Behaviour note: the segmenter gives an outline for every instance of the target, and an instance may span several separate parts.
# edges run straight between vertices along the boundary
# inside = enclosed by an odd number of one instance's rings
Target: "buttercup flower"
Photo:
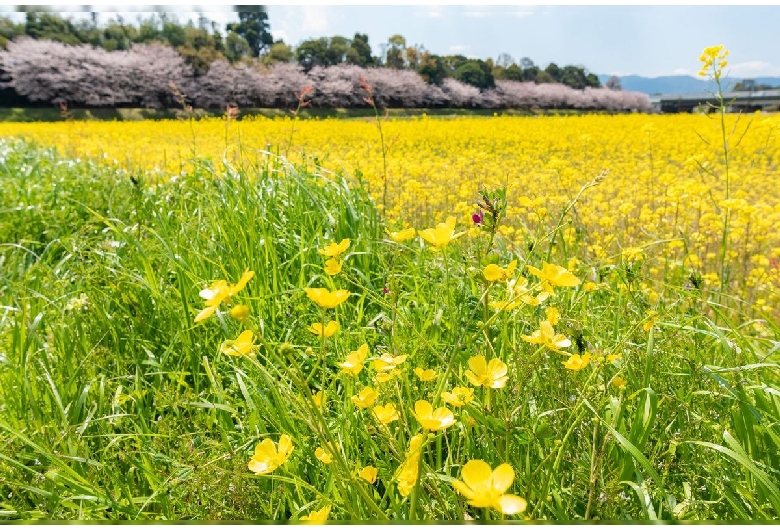
[[[355,351],[352,351],[346,358],[344,362],[339,364],[343,371],[351,375],[356,376],[362,371],[364,362],[368,354],[368,345],[365,343]]]
[[[350,291],[342,289],[334,291],[330,291],[324,288],[305,288],[304,290],[309,298],[322,308],[328,309],[332,309],[344,302],[350,297]]]
[[[398,243],[401,243],[410,239],[414,237],[416,232],[415,228],[408,228],[396,232],[386,231],[391,240]]]
[[[380,405],[374,407],[373,411],[378,421],[384,424],[388,424],[399,419],[398,413],[393,403],[390,403],[384,406]]]
[[[472,401],[473,399],[474,389],[463,387],[454,387],[451,392],[444,392],[441,394],[442,400],[448,404],[456,407],[460,407]]]
[[[306,521],[312,524],[321,524],[325,523],[327,519],[332,508],[333,507],[329,505],[317,511],[312,511],[309,515],[303,516],[298,520],[302,521]]]
[[[467,498],[470,505],[479,508],[492,508],[508,515],[523,512],[527,506],[526,500],[518,496],[503,493],[512,486],[514,479],[514,472],[510,464],[501,464],[494,470],[485,462],[481,460],[471,460],[464,465],[461,471],[462,480],[452,480],[452,485],[459,493]]]
[[[488,363],[484,356],[479,355],[470,358],[468,363],[471,370],[466,370],[464,374],[471,384],[475,386],[483,386],[487,388],[501,388],[506,384],[508,377],[506,374],[508,370],[507,365],[497,358],[492,359]]]
[[[370,387],[365,387],[356,395],[351,396],[351,400],[357,407],[362,408],[366,408],[370,406],[375,402],[378,397],[378,392]]]
[[[542,289],[552,295],[554,292],[553,286],[558,287],[572,287],[580,284],[581,281],[563,267],[552,264],[544,263],[541,270],[529,265],[526,266],[530,272],[542,280]]]
[[[229,312],[230,316],[234,318],[240,322],[242,322],[250,315],[250,310],[248,306],[240,304],[233,307]]]
[[[308,329],[308,330],[316,335],[321,336],[328,338],[335,334],[338,330],[339,326],[338,322],[334,321],[329,321],[324,328],[320,322],[313,323]]]
[[[372,484],[374,484],[376,481],[378,470],[376,467],[371,466],[367,466],[358,471],[358,476],[363,479]]]
[[[441,248],[447,245],[452,241],[460,237],[466,233],[464,231],[455,235],[455,227],[456,221],[455,217],[451,216],[447,218],[446,223],[440,223],[434,228],[430,228],[420,231],[419,234],[424,240],[431,244],[436,248]]]
[[[586,353],[581,356],[577,354],[572,354],[566,361],[562,361],[563,366],[569,370],[578,371],[584,368],[589,364],[591,357],[591,353]]]
[[[252,355],[252,351],[254,344],[254,336],[252,330],[245,330],[234,340],[228,340],[223,343],[220,349],[221,353],[233,356]]]
[[[425,400],[418,400],[415,404],[413,414],[423,428],[434,431],[439,430],[443,430],[455,423],[453,413],[445,407],[441,407],[434,410],[431,404]]]
[[[262,475],[271,473],[287,460],[293,451],[293,445],[291,439],[288,435],[284,434],[280,436],[278,446],[271,440],[267,438],[263,440],[256,446],[255,451],[248,464],[248,468],[256,474]]]
[[[556,308],[552,307],[548,307],[545,311],[546,319],[552,326],[557,325],[560,319],[560,313]]]
[[[432,369],[425,369],[418,367],[413,370],[415,374],[422,382],[429,382],[435,380],[437,376],[436,372]]]
[[[198,313],[194,320],[197,323],[209,317],[216,311],[223,301],[229,300],[233,296],[244,288],[248,282],[254,275],[254,271],[247,270],[243,274],[238,283],[234,285],[229,284],[224,280],[219,280],[213,283],[210,287],[199,292],[199,296],[205,300],[205,308]]]
[[[511,279],[517,266],[517,260],[512,260],[505,269],[495,264],[490,264],[485,267],[483,274],[486,280],[490,282],[494,282],[505,281]]]
[[[405,453],[406,459],[399,467],[396,473],[395,477],[398,482],[398,491],[404,497],[408,496],[417,482],[419,473],[419,467],[420,457],[422,453],[422,446],[425,439],[422,434],[417,434],[411,438],[408,451]]]
[[[373,365],[374,369],[380,372],[388,372],[396,368],[402,364],[406,359],[408,355],[401,355],[394,357],[388,354],[385,354],[380,357],[374,360]]]
[[[556,334],[551,323],[545,320],[540,323],[540,329],[533,332],[530,336],[526,335],[521,335],[521,338],[527,342],[534,344],[541,344],[555,351],[560,351],[560,348],[570,347],[571,341],[562,334]]]
[[[333,243],[328,245],[324,248],[318,250],[318,253],[324,256],[335,258],[339,256],[346,251],[349,246],[351,241],[347,238],[348,239],[343,239],[339,244]]]
[[[343,262],[339,262],[335,258],[331,258],[325,262],[324,271],[329,275],[334,276],[340,273],[342,269]]]
[[[314,403],[317,408],[322,409],[326,399],[324,391],[321,390],[313,394],[312,398]]]
[[[319,460],[325,464],[329,464],[332,463],[332,455],[331,455],[321,447],[317,447],[315,451],[315,457]]]

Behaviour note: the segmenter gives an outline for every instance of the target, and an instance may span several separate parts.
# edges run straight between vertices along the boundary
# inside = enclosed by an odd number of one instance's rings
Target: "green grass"
[[[64,116],[58,107],[49,108],[0,108],[0,122],[57,122],[72,119],[80,121],[127,121],[180,119],[190,116],[181,109],[99,108],[84,109],[76,108],[68,110],[69,116]],[[562,115],[582,114],[587,112],[567,109],[551,110],[540,109],[526,110],[506,109],[502,110],[484,109],[408,109],[385,109],[389,117],[404,118],[423,115],[444,117],[451,116],[492,116],[496,113],[505,116]],[[309,107],[298,110],[298,117],[312,119],[336,118],[345,119],[360,119],[374,117],[374,111],[371,107],[354,109],[338,108],[314,108]],[[290,111],[285,109],[257,108],[240,109],[240,117],[259,116],[270,118],[290,116]],[[193,114],[196,118],[217,117],[224,117],[225,109],[195,109]]]
[[[271,156],[237,170],[200,159],[196,171],[159,183],[94,162],[63,160],[52,150],[18,142],[0,143],[0,438],[0,519],[292,520],[332,504],[331,520],[501,518],[497,511],[471,507],[450,485],[467,461],[481,458],[493,467],[506,462],[515,469],[515,481],[507,492],[527,499],[527,512],[508,518],[555,520],[762,520],[780,517],[780,374],[777,361],[780,332],[771,321],[760,334],[745,315],[715,303],[709,293],[685,287],[686,278],[668,278],[666,296],[653,305],[637,286],[647,263],[599,271],[602,288],[590,293],[581,285],[562,289],[541,306],[496,313],[486,303],[502,297],[503,288],[485,284],[483,266],[518,259],[518,275],[535,282],[524,265],[539,267],[551,254],[558,265],[577,255],[577,245],[552,248],[544,233],[526,255],[507,256],[500,237],[461,238],[436,252],[417,238],[400,245],[389,240],[382,220],[361,184],[343,175],[321,175],[316,167],[293,167]],[[418,486],[405,498],[394,479],[412,436],[423,431],[410,411],[419,398],[441,406],[440,391],[467,384],[468,358],[478,354],[507,363],[509,380],[503,389],[476,388],[474,402],[454,411],[457,422],[424,442]],[[397,379],[380,385],[380,403],[395,403],[400,419],[386,428],[349,400],[375,373],[370,360],[384,353],[408,356]],[[565,356],[521,339],[538,328],[548,305],[559,309],[562,318],[554,328],[573,340],[569,351],[620,355],[620,359],[574,372],[563,367]],[[217,279],[235,283],[247,268],[256,274],[230,302],[248,304],[252,314],[243,325],[223,311],[196,325],[193,318],[204,306],[198,293]],[[266,437],[276,442],[285,433],[294,441],[292,457],[272,474],[256,476],[246,468],[255,446]],[[344,288],[352,293],[348,301],[324,315],[305,295],[304,287]],[[318,248],[350,237],[342,274],[327,277]],[[220,346],[245,329],[256,331],[256,357],[236,357],[220,354]],[[364,342],[369,345],[369,361],[357,377],[345,375],[337,365]],[[322,319],[337,319],[342,329],[322,342],[306,329]],[[417,366],[437,370],[437,381],[423,384],[411,371]],[[355,476],[366,464],[380,469],[374,486]],[[316,447],[338,447],[329,466],[314,458]],[[326,391],[326,408],[314,407],[311,393]],[[585,282],[589,263],[572,271]],[[650,307],[658,312],[655,325],[646,327]],[[626,380],[624,390],[609,384],[616,375]],[[418,229],[432,225],[428,219],[410,219]]]

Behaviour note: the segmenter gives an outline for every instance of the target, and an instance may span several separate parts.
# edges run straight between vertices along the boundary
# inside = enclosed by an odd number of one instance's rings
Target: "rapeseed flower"
[[[378,471],[376,467],[371,466],[367,466],[358,471],[358,476],[363,479],[372,484],[376,482]]]
[[[507,365],[497,358],[492,359],[488,363],[483,355],[471,357],[468,362],[470,369],[465,371],[464,374],[471,384],[475,386],[483,386],[487,388],[500,388],[504,387],[508,379],[507,372],[508,370]]]
[[[451,392],[442,392],[441,397],[444,402],[455,407],[461,407],[473,400],[474,390],[470,388],[457,386],[453,388]]]
[[[312,324],[308,329],[308,330],[314,334],[323,337],[328,338],[335,334],[338,330],[339,326],[338,322],[334,321],[328,321],[324,328],[323,327],[322,323],[318,322]]]
[[[345,372],[351,375],[356,376],[363,370],[364,362],[368,354],[368,345],[365,343],[355,351],[351,351],[344,361],[338,365]]]
[[[234,340],[228,340],[223,343],[220,349],[221,353],[233,356],[253,355],[252,351],[254,344],[254,333],[250,330],[245,330]]]
[[[534,344],[540,344],[545,346],[554,351],[560,352],[560,348],[570,347],[571,341],[563,335],[556,333],[551,323],[545,320],[540,323],[540,329],[533,332],[530,336],[526,335],[521,335],[521,338],[527,342]]]
[[[333,291],[323,288],[305,288],[304,290],[309,298],[322,308],[327,309],[333,309],[348,299],[350,295],[350,291],[342,289]]]
[[[291,439],[287,434],[281,435],[277,446],[273,441],[267,438],[263,440],[256,446],[255,451],[248,464],[248,468],[256,474],[261,475],[272,473],[275,470],[287,460],[293,451],[293,445]]]
[[[434,431],[439,430],[443,430],[455,423],[453,413],[445,407],[440,407],[434,410],[431,404],[425,400],[418,400],[415,404],[413,414],[423,428]]]
[[[333,243],[328,245],[324,248],[318,250],[318,253],[324,256],[334,258],[338,257],[347,250],[350,245],[351,240],[347,238],[342,240],[339,244]]]
[[[236,285],[229,284],[224,280],[219,280],[214,282],[207,288],[200,291],[199,296],[205,300],[205,308],[197,314],[193,322],[197,323],[204,320],[212,315],[219,307],[223,301],[227,301],[233,296],[244,288],[248,282],[254,275],[254,271],[246,270]]]
[[[436,248],[441,248],[447,245],[452,241],[464,235],[466,232],[455,233],[456,218],[450,215],[445,222],[437,224],[436,228],[428,228],[419,232],[420,237],[432,245]]]
[[[514,471],[509,464],[502,464],[492,470],[488,463],[481,460],[471,460],[464,465],[461,471],[462,480],[452,480],[452,485],[459,493],[467,498],[470,505],[479,508],[492,508],[508,515],[524,512],[528,503],[521,497],[505,493],[512,485],[514,478]]]
[[[351,396],[351,400],[356,407],[363,408],[368,408],[375,402],[378,397],[378,392],[370,387],[365,387],[356,395]]]

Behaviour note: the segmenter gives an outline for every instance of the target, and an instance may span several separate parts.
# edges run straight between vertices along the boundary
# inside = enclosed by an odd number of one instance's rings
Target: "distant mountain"
[[[652,95],[657,94],[675,94],[711,92],[717,89],[716,84],[708,80],[691,76],[664,76],[651,78],[633,75],[620,77],[621,85],[624,90],[642,92]],[[753,78],[756,84],[762,84],[780,87],[780,77],[764,77],[760,78]],[[739,78],[727,78],[724,88],[727,89],[743,79]],[[612,76],[607,75],[598,75],[603,87]]]

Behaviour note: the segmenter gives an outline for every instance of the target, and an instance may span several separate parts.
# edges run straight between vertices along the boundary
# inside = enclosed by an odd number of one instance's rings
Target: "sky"
[[[615,5],[590,6],[580,5],[330,5],[323,4],[302,5],[267,5],[272,34],[295,46],[305,39],[339,35],[350,38],[357,32],[366,33],[375,55],[381,54],[380,45],[395,33],[404,36],[408,45],[420,45],[436,55],[457,54],[484,59],[506,53],[517,61],[525,56],[544,68],[552,61],[561,66],[570,64],[582,66],[597,74],[658,76],[667,75],[696,75],[699,69],[698,58],[705,47],[723,43],[730,51],[730,75],[737,78],[780,76],[780,5],[735,6]],[[222,25],[237,18],[227,6],[203,5],[129,6],[101,4],[87,8],[101,11],[101,22],[109,19],[118,11],[128,20],[134,20],[141,12],[159,9],[175,13],[180,20],[197,19],[199,11]],[[75,12],[88,6],[74,5],[48,6],[60,12]],[[3,4],[2,10],[11,11],[14,6]]]

